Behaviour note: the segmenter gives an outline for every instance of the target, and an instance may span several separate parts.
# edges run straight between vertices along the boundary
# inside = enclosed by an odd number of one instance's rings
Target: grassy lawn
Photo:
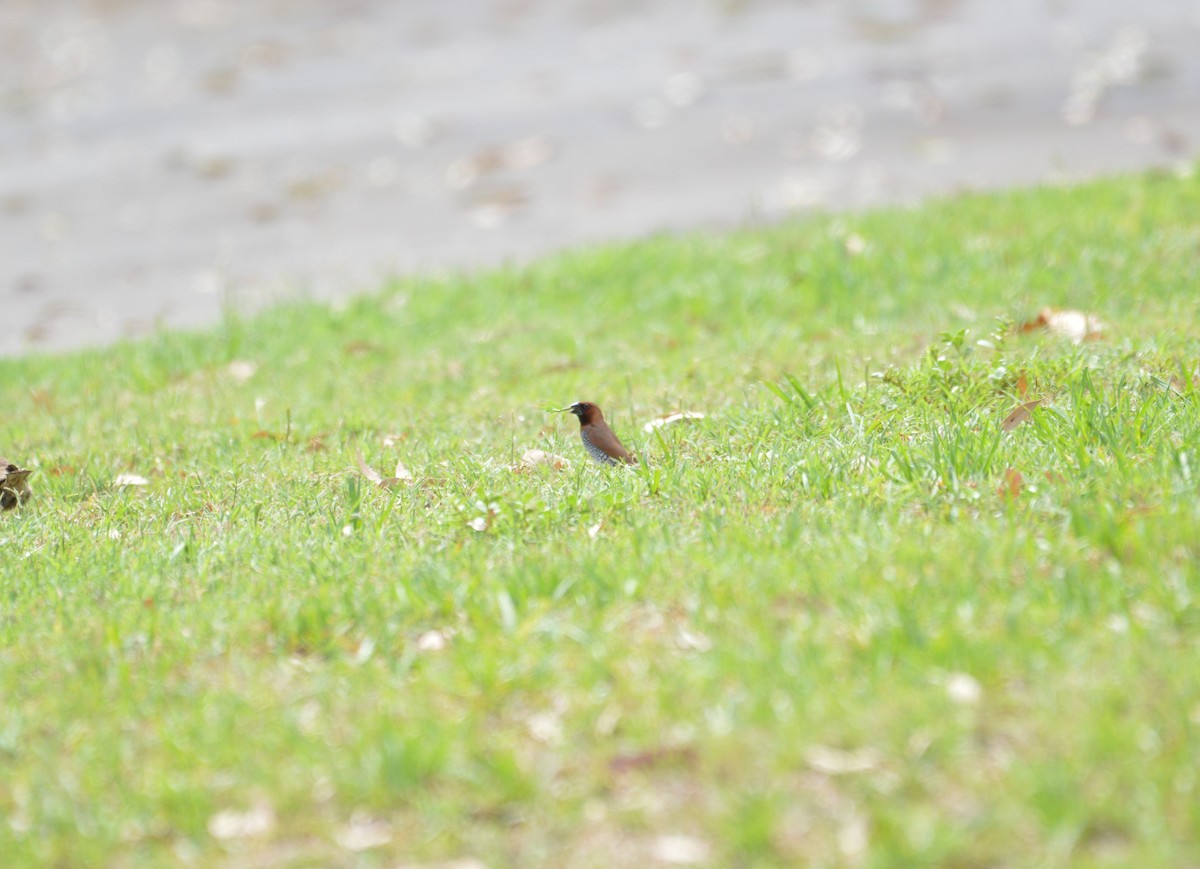
[[[477,276],[403,281],[334,309],[299,303],[214,328],[90,352],[0,362],[0,453],[34,469],[35,501],[0,518],[0,851],[7,865],[480,866],[1182,866],[1200,863],[1200,291],[1200,178],[1157,175],[798,222],[721,237],[687,236],[579,252]],[[648,466],[632,471],[586,464],[575,418],[544,410],[589,398]],[[1045,306],[1081,309],[1105,321],[1103,337],[1078,344],[1045,329],[1019,330]],[[356,451],[387,477],[401,460],[414,480],[380,489],[357,471]],[[567,470],[518,468],[530,447],[567,456]],[[645,422],[676,408],[708,416],[647,434]],[[1001,423],[1021,402],[1041,399],[1030,419],[1006,432]]]

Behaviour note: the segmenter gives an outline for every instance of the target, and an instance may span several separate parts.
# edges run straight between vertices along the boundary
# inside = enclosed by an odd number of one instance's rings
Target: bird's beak
[[[575,408],[575,405],[571,405],[563,408],[551,411],[552,412],[560,413],[565,412],[573,412]]]

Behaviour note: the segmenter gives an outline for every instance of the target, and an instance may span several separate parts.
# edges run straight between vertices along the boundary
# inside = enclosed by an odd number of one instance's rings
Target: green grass
[[[717,866],[1183,866],[1200,862],[1200,385],[1200,179],[1155,175],[800,222],[723,237],[664,237],[467,277],[402,281],[336,309],[297,303],[198,334],[174,334],[97,351],[0,362],[0,451],[36,469],[34,502],[0,518],[0,849],[10,865],[380,865],[473,858],[490,867],[645,866],[672,857]],[[574,418],[543,412],[577,399],[595,400],[648,467],[629,471],[585,465]],[[1013,328],[1046,306],[1083,308],[1109,324],[1103,340],[1081,343]],[[356,450],[385,475],[402,459],[416,480],[380,490],[354,471]],[[708,413],[707,419],[646,435],[641,423],[676,407]],[[570,470],[513,471],[529,447],[567,455]],[[999,423],[1021,401],[1020,384],[1048,403],[1007,435]],[[148,486],[114,486],[118,474],[142,474]]]

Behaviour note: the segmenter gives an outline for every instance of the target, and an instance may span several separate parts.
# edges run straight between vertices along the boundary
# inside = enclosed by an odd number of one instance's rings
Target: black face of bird
[[[569,406],[561,409],[557,412],[569,412],[581,419],[583,419],[594,405],[589,402],[575,402]]]

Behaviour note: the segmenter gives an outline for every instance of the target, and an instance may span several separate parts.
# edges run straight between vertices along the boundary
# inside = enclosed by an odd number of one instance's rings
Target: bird
[[[6,459],[0,457],[0,509],[6,511],[15,508],[31,497],[32,491],[27,478],[32,474],[32,470],[20,468]]]
[[[556,412],[571,412],[580,419],[580,437],[591,458],[598,463],[606,465],[637,465],[637,460],[622,444],[605,421],[600,407],[592,402],[578,401]]]

